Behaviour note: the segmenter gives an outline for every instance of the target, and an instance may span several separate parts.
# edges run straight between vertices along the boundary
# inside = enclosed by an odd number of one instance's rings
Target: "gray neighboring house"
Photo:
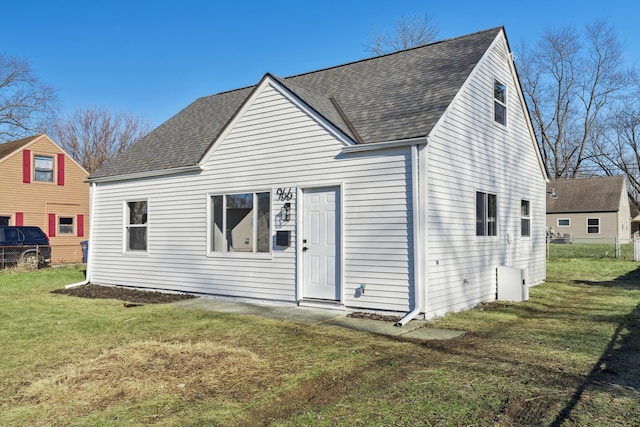
[[[412,49],[285,78],[267,73],[256,85],[198,99],[88,178],[92,189],[92,215],[87,280],[97,284],[139,287],[339,309],[393,312],[404,315],[401,324],[417,316],[433,317],[496,299],[498,266],[524,273],[527,287],[545,280],[545,190],[547,180],[504,29],[495,28]],[[523,288],[520,275],[514,285]]]
[[[631,236],[631,217],[630,206],[626,186],[626,180],[624,176],[609,176],[577,179],[563,179],[550,181],[547,185],[547,228],[552,242],[563,243],[613,243],[617,238],[620,243],[629,243]]]

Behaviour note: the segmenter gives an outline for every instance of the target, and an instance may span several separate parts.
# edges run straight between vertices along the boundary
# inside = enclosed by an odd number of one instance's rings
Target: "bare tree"
[[[59,100],[53,88],[42,83],[33,73],[29,63],[25,60],[0,54],[0,141],[11,140],[44,132],[52,126],[60,109]]]
[[[373,31],[370,37],[372,41],[366,46],[366,50],[370,52],[375,56],[379,56],[388,53],[428,44],[436,38],[439,32],[439,27],[433,20],[433,16],[425,14],[420,17],[415,16],[411,19],[402,17],[395,23],[393,33],[381,32]]]
[[[77,110],[67,119],[60,122],[55,128],[55,136],[64,150],[84,167],[89,173],[93,173],[106,162],[148,133],[151,127],[148,121],[127,113],[112,113],[106,109],[96,108],[90,108],[83,111]]]
[[[613,28],[600,21],[587,26],[583,37],[572,26],[555,31],[546,30],[535,49],[530,50],[523,44],[519,66],[520,75],[545,165],[552,178],[574,178],[578,176],[584,163],[592,159],[593,153],[588,147],[604,130],[598,126],[602,117],[629,86],[631,73],[622,69],[622,47]]]
[[[640,210],[640,81],[636,79],[636,90],[627,97],[624,102],[619,104],[604,121],[610,126],[603,127],[598,139],[594,140],[592,147],[595,162],[606,175],[615,175],[624,174],[627,179],[629,196]]]

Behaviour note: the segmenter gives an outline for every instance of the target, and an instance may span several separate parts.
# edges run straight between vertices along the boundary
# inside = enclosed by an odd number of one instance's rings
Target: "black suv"
[[[13,264],[21,263],[25,263],[33,269],[50,262],[51,256],[51,249],[48,237],[39,227],[33,226],[0,226],[0,268]]]

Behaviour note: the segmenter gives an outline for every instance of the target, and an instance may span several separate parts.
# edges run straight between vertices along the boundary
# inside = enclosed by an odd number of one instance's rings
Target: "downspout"
[[[90,191],[90,209],[89,216],[90,220],[89,231],[89,244],[87,250],[87,265],[85,275],[85,280],[83,281],[71,284],[65,286],[65,289],[76,287],[88,284],[90,281],[91,276],[90,275],[92,258],[91,255],[91,241],[93,233],[93,223],[94,203],[95,199],[96,183],[92,181]]]
[[[414,282],[414,309],[393,325],[400,328],[420,314],[423,288],[422,271],[422,248],[421,225],[421,200],[422,202],[419,168],[420,166],[418,157],[419,153],[417,144],[411,145],[412,189],[413,240]]]

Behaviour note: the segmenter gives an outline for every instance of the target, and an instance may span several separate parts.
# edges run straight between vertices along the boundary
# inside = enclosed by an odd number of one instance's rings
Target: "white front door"
[[[340,300],[340,233],[340,188],[304,189],[304,211],[302,241],[303,297],[307,298],[329,300],[335,301]]]

